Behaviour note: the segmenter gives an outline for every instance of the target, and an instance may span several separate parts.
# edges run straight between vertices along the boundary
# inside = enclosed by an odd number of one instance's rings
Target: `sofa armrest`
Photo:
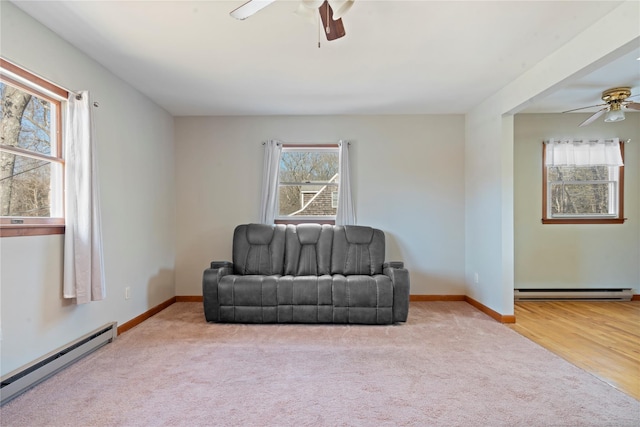
[[[210,268],[212,269],[216,269],[224,267],[233,267],[233,263],[229,261],[212,261],[211,264]]]
[[[383,264],[383,268],[391,267],[392,268],[400,269],[404,268],[404,262],[400,261],[390,261],[392,262],[385,263]]]
[[[226,261],[213,261],[211,264],[211,268],[205,270],[203,274],[203,302],[205,318],[209,322],[214,322],[219,320],[218,284],[221,278],[226,275],[232,274],[233,270],[233,263]]]
[[[401,262],[390,262],[383,265],[383,274],[389,276],[393,285],[393,322],[404,322],[407,320],[409,308],[410,282],[408,270],[404,268],[404,264]]]

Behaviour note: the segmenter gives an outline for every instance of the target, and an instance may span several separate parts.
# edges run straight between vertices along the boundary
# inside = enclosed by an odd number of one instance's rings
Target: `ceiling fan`
[[[629,101],[627,99],[638,95],[631,96],[631,87],[617,87],[603,91],[601,99],[606,103],[564,111],[563,113],[571,112],[594,107],[604,107],[595,113],[582,123],[579,125],[580,127],[588,125],[606,113],[605,122],[615,122],[625,120],[624,109],[640,110],[640,103]]]
[[[343,37],[346,33],[341,19],[352,6],[355,0],[300,0],[296,13],[302,16],[313,18],[317,9],[323,24],[323,29],[328,41],[334,40]],[[276,0],[250,0],[239,7],[230,12],[230,15],[236,19],[243,20],[251,16],[274,2]]]

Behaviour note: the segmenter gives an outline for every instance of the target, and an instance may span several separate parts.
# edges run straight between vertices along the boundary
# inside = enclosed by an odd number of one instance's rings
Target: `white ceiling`
[[[621,3],[617,1],[393,1],[357,0],[343,20],[347,35],[331,43],[323,39],[318,49],[318,26],[293,13],[298,1],[279,0],[243,22],[231,18],[228,13],[246,1],[13,1],[22,9],[129,83],[174,115],[365,114],[434,114],[465,113],[557,49]],[[600,92],[613,86],[628,85],[640,94],[640,47],[637,51],[571,84],[528,108],[525,112],[555,112],[599,103]]]

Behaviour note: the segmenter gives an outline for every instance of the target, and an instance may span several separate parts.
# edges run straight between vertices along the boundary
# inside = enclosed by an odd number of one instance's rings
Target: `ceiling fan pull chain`
[[[318,48],[321,48],[321,29],[322,25],[321,22],[321,18],[319,14],[317,15],[316,16],[317,26],[318,44]]]

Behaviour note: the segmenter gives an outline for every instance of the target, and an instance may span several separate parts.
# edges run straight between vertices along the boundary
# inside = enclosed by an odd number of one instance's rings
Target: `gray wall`
[[[464,117],[459,115],[424,116],[296,116],[240,117],[190,117],[176,118],[176,163],[178,206],[176,281],[176,295],[201,295],[202,270],[213,260],[230,260],[232,231],[237,224],[258,221],[263,152],[261,141],[268,139],[280,139],[286,142],[335,142],[343,138],[351,141],[352,183],[358,224],[377,227],[385,231],[387,239],[387,260],[400,260],[405,262],[411,273],[411,294],[464,294]]]
[[[1,27],[2,56],[70,90],[89,90],[100,105],[95,111],[99,178],[101,189],[107,296],[105,300],[78,306],[62,298],[63,235],[0,238],[1,352],[1,370],[3,375],[49,352],[110,321],[126,322],[174,296],[175,227],[175,207],[173,119],[168,113],[8,2],[2,1]],[[123,289],[131,287],[131,299],[125,301]]]
[[[640,293],[640,148],[640,113],[631,113],[624,122],[609,123],[599,120],[583,128],[577,127],[590,114],[521,114],[515,116],[515,288],[584,288],[615,287],[634,288],[636,294]],[[625,145],[624,216],[629,219],[623,224],[581,225],[541,224],[542,208],[542,141],[551,138],[566,138],[618,138],[632,141]]]

